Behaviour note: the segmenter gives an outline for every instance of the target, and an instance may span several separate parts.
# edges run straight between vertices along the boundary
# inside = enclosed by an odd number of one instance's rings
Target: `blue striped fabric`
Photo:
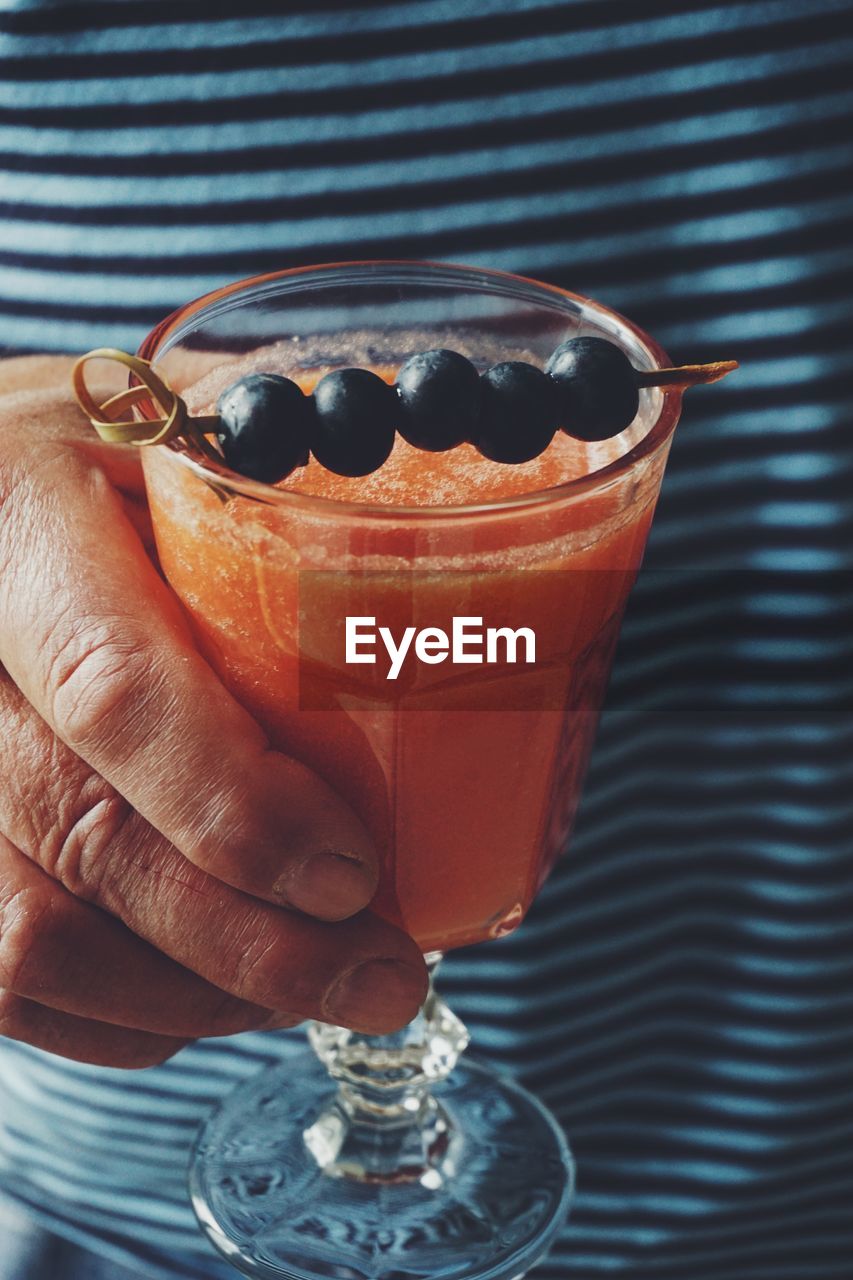
[[[539,1274],[588,1280],[610,1273],[632,1280],[828,1280],[853,1273],[851,1124],[853,1088],[853,866],[849,855],[853,785],[853,537],[850,350],[853,6],[845,0],[652,0],[637,6],[586,0],[414,0],[348,6],[343,0],[281,5],[122,0],[0,2],[0,341],[9,350],[79,350],[107,342],[133,349],[151,324],[180,302],[233,278],[305,262],[376,256],[448,258],[533,274],[601,298],[648,328],[678,359],[737,355],[742,372],[714,392],[693,392],[674,450],[644,572],[628,615],[575,842],[521,931],[509,940],[448,958],[443,989],[472,1027],[479,1053],[524,1078],[562,1117],[581,1170],[576,1212]],[[59,1231],[156,1274],[221,1275],[195,1231],[182,1185],[189,1141],[209,1103],[275,1051],[275,1034],[197,1044],[163,1067],[132,1075],[66,1063],[12,1043],[0,1053],[1,1166],[6,1187]]]

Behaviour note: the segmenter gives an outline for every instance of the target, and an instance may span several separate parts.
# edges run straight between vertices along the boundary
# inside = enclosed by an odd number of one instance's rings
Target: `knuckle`
[[[124,832],[136,817],[134,810],[114,788],[53,734],[22,701],[4,699],[0,689],[0,720],[8,736],[0,757],[0,799],[0,814],[19,851],[77,897],[97,901],[104,879],[120,851],[126,849],[130,839],[138,840],[137,832]]]
[[[52,721],[59,735],[78,749],[105,747],[119,739],[124,725],[142,711],[154,673],[145,638],[138,636],[120,620],[71,619],[66,616],[44,640],[48,656],[46,669],[47,703]]]
[[[80,786],[64,795],[57,806],[55,820],[41,845],[39,860],[41,865],[74,896],[89,901],[100,901],[104,883],[122,846],[122,837],[127,825],[134,819],[134,811],[127,801],[98,775],[89,775]]]

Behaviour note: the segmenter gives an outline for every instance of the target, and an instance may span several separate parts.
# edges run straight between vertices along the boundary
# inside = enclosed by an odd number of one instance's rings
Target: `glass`
[[[413,935],[434,971],[444,950],[505,935],[518,926],[569,836],[627,596],[641,559],[680,405],[679,389],[644,389],[636,422],[615,441],[579,447],[576,478],[534,492],[499,494],[463,505],[409,506],[335,500],[247,481],[178,444],[141,451],[163,572],[190,614],[199,644],[227,685],[265,727],[274,745],[309,764],[349,800],[372,830],[383,859],[375,910]],[[564,1220],[571,1194],[573,1163],[558,1124],[528,1092],[460,1055],[469,1041],[465,1027],[432,990],[420,1015],[404,1032],[379,1038],[313,1023],[306,1045],[289,1039],[281,1062],[224,1102],[199,1135],[191,1170],[191,1194],[200,1222],[217,1248],[247,1275],[349,1279],[520,1276],[540,1257]],[[602,307],[550,286],[496,272],[431,264],[379,262],[308,268],[235,284],[188,305],[154,330],[139,351],[179,384],[189,366],[201,374],[276,342],[276,368],[308,384],[326,369],[353,365],[393,371],[412,352],[442,345],[464,352],[482,369],[499,360],[525,359],[541,366],[558,343],[578,333],[608,337],[641,369],[665,367],[665,353],[627,321]],[[375,616],[378,622],[449,626],[456,615],[533,627],[538,662],[500,668],[421,666],[396,685],[363,667],[344,669],[336,648],[345,616]]]

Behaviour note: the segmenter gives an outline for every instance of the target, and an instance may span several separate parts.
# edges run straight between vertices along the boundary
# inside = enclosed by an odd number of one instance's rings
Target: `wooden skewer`
[[[637,371],[637,383],[639,387],[674,386],[690,387],[694,385],[715,383],[739,367],[738,361],[729,360],[695,365],[690,365],[646,371]]]

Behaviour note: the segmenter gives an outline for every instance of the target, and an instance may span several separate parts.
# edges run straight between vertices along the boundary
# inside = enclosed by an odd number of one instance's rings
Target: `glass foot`
[[[370,1160],[361,1126],[356,1133],[331,1079],[307,1044],[295,1039],[283,1047],[281,1061],[237,1089],[208,1120],[196,1144],[190,1175],[191,1200],[202,1227],[216,1248],[246,1276],[317,1280],[507,1280],[522,1275],[543,1255],[566,1216],[573,1186],[573,1162],[557,1122],[537,1100],[519,1086],[466,1059],[435,1088],[418,1126],[399,1124],[396,1139],[386,1125],[374,1133],[376,1162]],[[398,1142],[395,1160],[388,1161],[386,1147]]]

